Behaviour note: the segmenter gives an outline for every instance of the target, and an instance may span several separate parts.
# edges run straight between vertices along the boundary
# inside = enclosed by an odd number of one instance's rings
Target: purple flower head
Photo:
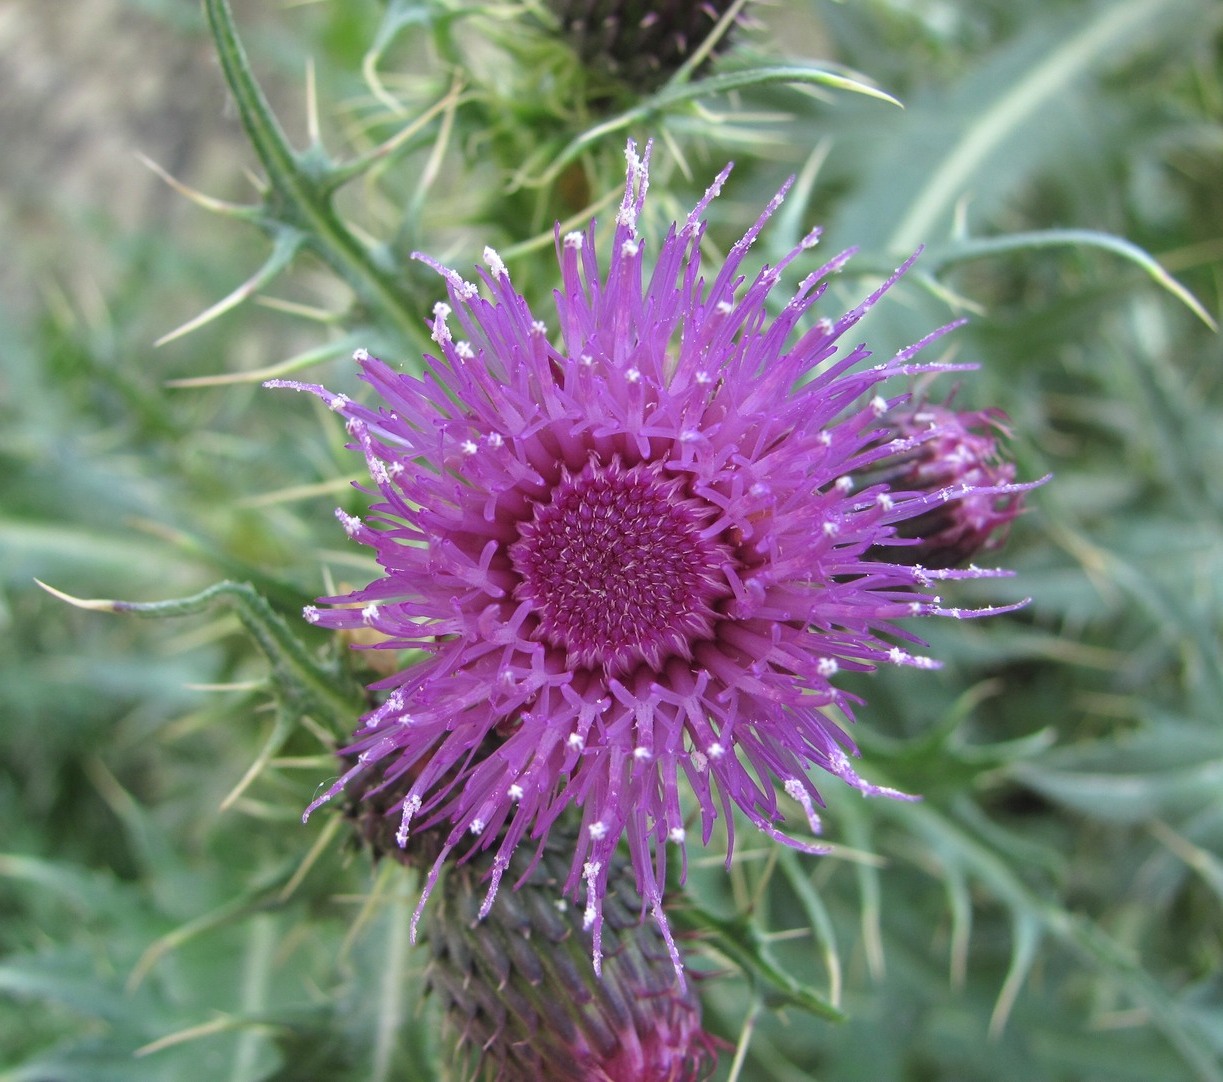
[[[795,805],[818,832],[816,770],[826,772],[869,795],[902,796],[861,779],[849,762],[856,750],[837,719],[852,718],[853,698],[837,688],[836,673],[888,665],[935,668],[901,620],[915,616],[972,616],[1004,611],[947,609],[933,592],[936,580],[998,575],[989,569],[931,570],[881,560],[876,547],[941,502],[940,493],[851,480],[893,451],[883,418],[908,398],[880,390],[889,377],[950,369],[911,360],[947,326],[881,364],[864,368],[867,347],[837,344],[909,267],[911,258],[859,305],[835,321],[812,317],[827,280],[853,253],[843,252],[803,279],[775,317],[768,310],[784,270],[817,243],[814,231],[777,264],[748,276],[744,257],[786,192],[784,187],[719,266],[702,269],[703,216],[730,172],[723,170],[686,220],[671,227],[652,261],[637,226],[648,188],[648,160],[629,142],[627,181],[605,270],[595,252],[595,228],[556,237],[561,276],[550,324],[531,311],[496,252],[486,248],[480,286],[422,256],[447,282],[449,302],[436,304],[430,329],[438,348],[423,377],[400,373],[360,350],[357,359],[381,403],[368,407],[314,385],[273,382],[317,394],[344,417],[379,493],[368,522],[339,513],[349,537],[373,549],[384,573],[367,587],[306,609],[308,620],[333,629],[373,628],[383,649],[419,651],[421,658],[373,687],[383,695],[342,753],[356,762],[307,811],[332,798],[361,773],[366,791],[396,791],[399,846],[424,827],[445,837],[421,897],[422,908],[449,853],[493,850],[485,913],[519,844],[539,849],[561,814],[573,808],[581,823],[564,892],[583,896],[598,968],[602,906],[614,850],[625,839],[638,893],[659,923],[678,968],[661,903],[668,857],[684,858],[689,810],[706,845],[720,813],[733,848],[733,808],[771,837],[809,853],[821,847],[783,835],[776,825]]]

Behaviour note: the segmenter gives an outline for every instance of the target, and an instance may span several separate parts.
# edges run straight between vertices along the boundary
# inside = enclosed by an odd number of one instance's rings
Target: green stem
[[[836,1022],[845,1021],[846,1015],[813,988],[801,983],[785,971],[774,959],[767,940],[758,927],[745,915],[739,914],[729,918],[721,917],[706,909],[690,896],[686,896],[683,903],[675,907],[673,918],[686,930],[702,934],[704,949],[719,952],[749,975],[767,1002],[773,1006],[782,1004],[798,1006],[814,1015]]]
[[[371,309],[381,312],[410,341],[420,329],[417,315],[403,302],[407,286],[377,264],[368,249],[344,226],[331,205],[328,175],[332,166],[318,147],[312,147],[305,155],[294,152],[252,71],[234,23],[228,0],[203,0],[225,78],[233,94],[245,130],[269,177],[275,220],[306,232],[311,247],[345,280]]]
[[[302,708],[319,711],[337,732],[348,732],[362,708],[360,691],[338,672],[320,664],[313,658],[283,619],[250,584],[224,581],[190,597],[149,603],[118,601],[108,603],[110,611],[155,618],[199,614],[220,603],[230,606],[271,662],[275,680],[284,697]]]

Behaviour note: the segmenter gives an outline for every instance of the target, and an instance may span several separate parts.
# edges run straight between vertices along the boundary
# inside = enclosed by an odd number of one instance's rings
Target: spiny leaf
[[[1053,12],[1046,18],[1026,20],[1014,40],[984,57],[947,88],[937,87],[907,96],[904,118],[881,114],[873,125],[872,138],[860,144],[860,181],[841,206],[829,235],[871,251],[906,254],[952,231],[958,205],[967,197],[990,214],[1019,187],[1065,153],[1062,142],[1046,137],[1055,122],[1063,122],[1080,99],[1071,92],[1076,85],[1104,67],[1192,22],[1207,7],[1198,0],[1112,0]],[[838,121],[829,120],[834,135]]]
[[[935,272],[956,264],[986,257],[1050,247],[1089,247],[1111,252],[1136,265],[1160,287],[1175,297],[1215,332],[1219,326],[1193,294],[1177,281],[1148,253],[1137,245],[1122,238],[1092,230],[1058,229],[1017,233],[998,237],[958,239],[929,249],[923,253],[923,264],[926,271]]]
[[[1055,938],[1109,977],[1131,1000],[1147,1009],[1156,1025],[1185,1061],[1204,1082],[1223,1082],[1223,1071],[1197,1026],[1180,1011],[1173,1000],[1132,954],[1090,919],[1066,910],[1054,900],[1041,898],[1025,885],[1003,856],[973,837],[930,804],[901,806],[906,826],[914,829],[942,859],[960,864],[966,873],[977,880],[1011,911],[1017,933],[1025,936],[1025,944],[1017,945],[1010,973],[1022,975],[1028,962],[1029,940],[1039,932]],[[883,801],[875,806],[892,819],[898,815],[898,806]],[[1015,998],[1004,986],[1003,995]]]
[[[727,918],[716,915],[690,897],[673,914],[676,923],[685,929],[702,933],[706,948],[727,957],[752,978],[761,992],[773,1005],[790,1004],[832,1021],[842,1021],[846,1017],[834,1004],[812,988],[796,980],[777,963],[766,938],[756,923],[744,915]]]
[[[976,108],[971,123],[962,128],[934,171],[925,178],[921,189],[892,233],[887,248],[892,251],[911,251],[935,234],[954,206],[972,186],[972,180],[986,160],[1001,151],[1023,126],[1035,123],[1042,110],[1066,91],[1066,87],[1102,61],[1113,58],[1125,45],[1145,39],[1150,27],[1178,6],[1184,6],[1181,0],[1131,0],[1097,6],[1094,16],[1047,51],[1014,82],[1002,87],[994,100]]]
[[[900,102],[892,96],[853,77],[822,67],[788,64],[762,64],[745,70],[722,73],[679,85],[670,84],[632,108],[589,129],[569,142],[555,157],[543,175],[525,182],[529,184],[546,184],[553,180],[587,148],[639,121],[651,118],[677,106],[708,97],[738,90],[776,84],[785,84],[797,87],[818,86],[861,94],[900,106]]]
[[[296,230],[279,227],[275,229],[275,238],[272,250],[262,267],[254,274],[225,297],[177,328],[163,335],[155,341],[154,346],[161,346],[188,334],[227,312],[251,297],[264,287],[288,266],[301,249],[306,239],[304,234]]]
[[[70,604],[86,610],[128,614],[149,618],[161,618],[201,614],[219,603],[231,607],[272,664],[274,676],[283,695],[307,709],[318,709],[337,732],[346,732],[362,708],[361,692],[333,668],[322,666],[309,654],[285,622],[249,584],[228,582],[219,583],[190,597],[143,603],[109,599],[78,599],[39,582],[44,589]]]
[[[283,377],[353,352],[363,344],[367,347],[374,336],[372,331],[359,330],[271,365],[246,371],[191,377],[166,381],[167,387],[188,388],[243,383],[262,383],[268,380]]]

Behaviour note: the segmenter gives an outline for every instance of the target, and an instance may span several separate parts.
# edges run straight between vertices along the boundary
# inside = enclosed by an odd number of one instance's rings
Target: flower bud
[[[731,5],[730,0],[709,0],[699,3],[688,0],[664,0],[650,4],[639,0],[548,0],[548,5],[559,19],[562,31],[584,63],[645,92],[655,89],[677,71],[710,33]],[[728,38],[723,37],[717,45],[723,48]]]
[[[884,482],[894,491],[925,492],[942,498],[923,513],[897,523],[896,536],[914,541],[907,545],[877,545],[870,554],[889,562],[935,569],[950,568],[970,560],[980,552],[998,547],[1004,541],[1010,522],[1022,511],[1024,490],[1032,486],[1014,484],[1015,466],[999,458],[996,434],[1009,435],[1002,410],[956,411],[946,406],[923,404],[884,416],[888,440],[902,447],[896,454],[878,459],[869,470],[855,479],[859,488]]]

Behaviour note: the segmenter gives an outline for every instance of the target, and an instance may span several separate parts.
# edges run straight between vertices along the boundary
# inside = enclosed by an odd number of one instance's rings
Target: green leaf
[[[1059,229],[1019,233],[987,238],[963,238],[937,244],[923,252],[921,267],[924,272],[936,274],[948,267],[973,260],[1050,247],[1095,248],[1115,254],[1138,267],[1162,289],[1174,296],[1212,330],[1218,331],[1217,323],[1194,296],[1168,273],[1151,255],[1138,246],[1122,238],[1091,230]]]
[[[799,87],[818,86],[861,94],[899,106],[899,102],[890,95],[848,75],[812,65],[762,64],[742,71],[727,72],[676,85],[669,85],[626,111],[587,130],[569,142],[554,158],[543,175],[527,182],[534,184],[545,184],[552,181],[586,149],[639,122],[648,121],[656,124],[658,117],[677,107],[719,94],[777,84]]]
[[[79,608],[132,615],[156,619],[200,614],[219,604],[232,608],[272,664],[273,677],[285,701],[303,711],[316,711],[339,733],[347,733],[362,709],[363,697],[359,687],[334,667],[321,664],[312,657],[285,621],[251,585],[243,583],[222,582],[189,597],[144,603],[107,599],[81,600],[47,587],[48,591]]]
[[[870,250],[902,255],[951,233],[955,208],[967,197],[976,212],[993,213],[1016,189],[1066,150],[1063,141],[1051,137],[1078,100],[1069,92],[1089,76],[1099,74],[1135,50],[1189,26],[1205,6],[1198,0],[1107,0],[1025,20],[1024,31],[1013,42],[984,59],[948,89],[907,96],[904,118],[879,118],[865,147],[870,152],[865,177],[842,207],[829,233]]]
[[[771,947],[755,921],[746,913],[724,918],[705,908],[688,895],[683,905],[676,908],[672,918],[684,929],[701,933],[705,948],[730,960],[751,979],[768,1004],[774,1007],[792,1005],[830,1021],[844,1021],[845,1015],[815,989],[800,982],[785,971],[774,958]]]

